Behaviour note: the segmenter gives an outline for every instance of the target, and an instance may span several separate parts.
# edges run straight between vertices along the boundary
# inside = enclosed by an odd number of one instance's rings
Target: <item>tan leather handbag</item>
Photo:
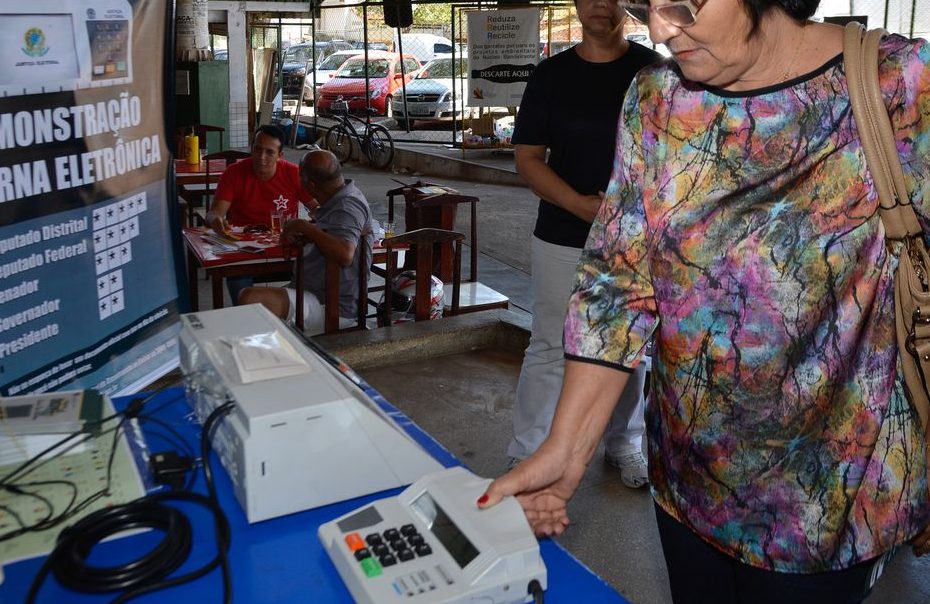
[[[929,436],[930,399],[927,379],[930,374],[930,295],[927,270],[930,266],[930,256],[927,251],[923,231],[907,194],[903,173],[890,120],[880,91],[878,75],[878,47],[885,30],[875,29],[866,32],[859,23],[851,23],[845,28],[844,47],[844,63],[852,108],[864,153],[880,199],[880,216],[885,228],[886,242],[890,250],[898,255],[899,262],[895,278],[895,306],[897,338],[905,381],[907,398],[919,414],[925,436]]]

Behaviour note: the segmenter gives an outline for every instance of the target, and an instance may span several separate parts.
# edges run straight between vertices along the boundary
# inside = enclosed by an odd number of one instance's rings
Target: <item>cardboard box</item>
[[[490,114],[486,114],[471,120],[471,129],[473,134],[483,136],[490,136],[494,134],[494,120]]]

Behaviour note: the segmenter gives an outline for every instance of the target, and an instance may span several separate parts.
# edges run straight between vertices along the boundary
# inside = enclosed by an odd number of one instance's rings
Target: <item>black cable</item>
[[[43,484],[59,483],[68,484],[64,481],[44,481],[42,482],[25,484],[21,485],[4,485],[0,488],[16,495],[38,499],[44,506],[47,511],[47,515],[33,524],[29,525],[25,524],[20,516],[7,506],[0,506],[11,514],[17,521],[21,528],[4,533],[0,537],[0,542],[7,541],[26,533],[43,530],[48,527],[54,525],[49,523],[54,515],[54,507],[49,499],[41,495],[26,490],[21,487]]]
[[[214,409],[205,422],[201,436],[201,449],[209,496],[183,491],[156,493],[127,504],[94,512],[61,533],[55,548],[36,575],[26,599],[27,604],[33,603],[48,572],[53,572],[61,584],[74,590],[94,593],[125,590],[113,603],[118,604],[143,594],[195,580],[220,566],[222,571],[225,603],[231,602],[231,584],[227,552],[231,542],[229,523],[218,503],[209,463],[210,436],[217,421],[232,410],[233,403],[228,402]],[[135,528],[154,528],[166,534],[163,540],[148,553],[136,560],[118,566],[102,567],[89,565],[86,560],[95,545],[108,536]],[[192,571],[170,579],[166,577],[179,568],[190,552],[192,539],[190,522],[180,510],[162,503],[171,500],[189,501],[206,508],[214,515],[217,554],[211,561]]]
[[[0,511],[3,511],[13,517],[19,525],[23,528],[26,526],[24,522],[17,512],[16,512],[11,508],[5,505],[0,505]]]
[[[168,388],[172,387],[179,382],[180,377],[169,382],[152,392],[134,399],[130,402],[125,411],[117,413],[93,422],[87,422],[84,428],[65,437],[26,461],[7,475],[0,479],[0,486],[9,483],[18,475],[24,473],[26,469],[43,459],[46,455],[62,446],[71,440],[80,436],[85,436],[84,441],[100,435],[86,432],[87,428],[101,426],[114,419],[119,418],[134,417],[140,413],[145,404]]]
[[[168,423],[156,417],[146,414],[139,417],[143,424],[152,423],[157,425],[167,431],[172,438],[167,435],[157,432],[150,427],[147,432],[150,437],[154,435],[173,445],[184,452],[192,459],[196,458],[196,453],[194,449],[184,438],[181,434]]]
[[[0,487],[12,491],[26,485],[34,485],[42,483],[13,483],[15,479],[33,470],[32,466],[36,466],[61,456],[66,451],[62,447],[73,439],[83,436],[82,440],[74,443],[69,449],[91,439],[115,432],[107,467],[107,479],[102,489],[88,496],[76,505],[77,487],[72,481],[49,481],[44,484],[60,483],[70,485],[74,492],[70,502],[63,512],[56,515],[52,512],[53,506],[39,495],[26,492],[18,492],[18,494],[36,497],[45,500],[51,513],[36,524],[0,534],[0,542],[6,541],[27,532],[45,530],[54,526],[76,515],[101,498],[109,494],[112,478],[112,470],[121,429],[126,421],[139,415],[146,404],[166,389],[175,385],[180,378],[167,383],[153,392],[134,398],[127,406],[126,410],[92,422],[87,422],[84,428],[69,435],[24,462],[0,480]],[[118,417],[121,421],[113,428],[88,432],[88,428],[98,428]],[[56,454],[47,458],[45,456],[58,449]]]
[[[169,498],[173,495],[194,495],[209,502],[209,508],[214,514],[217,549],[217,556],[207,564],[192,572],[172,579],[168,579],[141,586],[125,593],[115,600],[112,604],[118,604],[143,594],[188,582],[206,574],[219,565],[221,569],[224,593],[224,603],[230,604],[232,591],[227,553],[231,541],[228,520],[220,507],[212,477],[212,471],[209,462],[210,440],[216,422],[230,412],[235,405],[231,401],[219,406],[210,413],[204,423],[200,441],[204,475],[208,490],[208,497],[192,493],[178,492],[159,494],[164,497]]]
[[[65,437],[24,462],[18,467],[2,478],[0,478],[0,485],[4,485],[12,482],[16,476],[24,473],[26,469],[40,461],[44,456],[62,446],[71,440],[81,436],[86,437],[81,441],[71,446],[76,446],[85,440],[94,439],[94,435],[81,431],[77,431]],[[105,422],[120,416],[116,414],[98,422],[102,425]]]
[[[539,581],[536,579],[534,579],[529,582],[528,587],[528,594],[532,595],[533,597],[534,604],[544,604],[544,592]]]
[[[144,498],[131,503],[105,509],[90,515],[62,531],[52,555],[52,572],[62,585],[73,590],[86,593],[101,593],[126,590],[163,578],[178,568],[190,552],[192,541],[192,530],[189,520],[180,510]],[[104,567],[88,564],[87,559],[93,547],[108,537],[121,532],[141,528],[158,529],[165,537],[149,552],[137,559],[121,565]]]
[[[72,497],[65,509],[57,514],[50,511],[50,515],[36,523],[21,529],[0,534],[0,542],[6,541],[25,533],[49,529],[78,514],[89,505],[108,494],[110,488],[112,473],[112,464],[115,456],[116,446],[119,436],[119,431],[126,418],[122,418],[119,424],[114,427],[98,433],[94,436],[88,435],[88,438],[102,436],[115,431],[114,442],[108,462],[107,480],[101,489],[89,495],[77,504],[77,485],[70,481],[63,480],[41,481],[34,481],[22,483],[0,483],[0,487],[16,494],[35,497],[47,502],[47,506],[52,511],[53,505],[40,495],[23,491],[21,487],[45,484],[63,484],[72,488]],[[107,420],[119,417],[116,413]],[[15,470],[10,476],[14,475],[21,470]],[[33,458],[30,462],[37,458]]]

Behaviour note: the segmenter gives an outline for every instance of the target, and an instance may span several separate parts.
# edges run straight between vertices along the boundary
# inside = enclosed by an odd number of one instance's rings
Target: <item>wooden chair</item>
[[[406,185],[388,191],[388,222],[394,222],[394,198],[403,194],[405,202],[405,221],[406,229],[411,231],[423,228],[435,228],[454,232],[457,206],[462,203],[470,203],[470,269],[468,281],[478,281],[477,264],[477,204],[479,197],[463,195],[439,185],[426,182],[418,181],[410,185]],[[452,271],[451,249],[436,248],[436,265],[433,272],[444,282],[450,279]],[[416,264],[416,252],[407,257],[406,268],[414,268]],[[446,190],[446,192],[420,193],[431,188]]]
[[[324,334],[367,329],[368,284],[370,263],[364,260],[371,257],[371,247],[369,241],[370,230],[366,229],[362,233],[356,249],[356,257],[359,266],[356,321],[354,325],[344,329],[340,328],[340,275],[342,268],[335,260],[327,258],[325,268]],[[303,276],[304,258],[303,249],[305,244],[296,245],[295,278],[295,325],[301,334],[304,329],[303,302],[305,291],[303,285]]]
[[[204,207],[204,216],[209,210],[210,203],[215,190],[215,185],[218,177],[230,164],[245,158],[250,157],[250,153],[232,150],[227,150],[207,155],[204,158],[205,169],[203,182],[183,185],[179,188],[179,195],[185,202],[187,206],[187,222],[189,226],[194,226],[197,207]],[[216,162],[221,160],[223,168],[219,173],[215,170],[211,171],[211,162]],[[204,217],[199,217],[202,225]]]
[[[413,230],[423,227],[438,226],[445,230],[454,230],[456,209],[459,204],[470,203],[470,268],[468,280],[463,280],[455,293],[449,282],[452,272],[452,250],[440,246],[434,247],[436,259],[432,270],[444,283],[444,305],[447,311],[456,306],[456,314],[509,307],[509,298],[478,281],[478,258],[477,207],[478,197],[464,195],[437,184],[418,182],[388,191],[388,222],[394,222],[394,197],[403,194],[406,204],[405,218],[407,228]],[[418,266],[417,252],[413,250],[413,254],[408,254],[406,268]]]
[[[383,240],[382,244],[388,252],[385,275],[384,301],[378,322],[380,326],[391,325],[392,294],[391,281],[399,271],[392,249],[396,246],[403,244],[409,246],[410,251],[416,251],[416,266],[415,315],[415,321],[430,319],[430,299],[431,279],[418,277],[422,275],[432,275],[434,250],[437,245],[451,246],[453,263],[452,268],[452,303],[448,311],[444,311],[444,315],[454,315],[459,313],[459,298],[461,283],[461,243],[465,237],[461,233],[433,228],[422,228]]]

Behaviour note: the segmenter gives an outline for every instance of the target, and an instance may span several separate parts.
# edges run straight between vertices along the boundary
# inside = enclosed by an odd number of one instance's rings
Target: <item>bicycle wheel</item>
[[[326,138],[326,148],[330,150],[342,164],[351,157],[352,151],[352,136],[343,124],[337,124],[328,131]]]
[[[372,166],[379,168],[384,168],[390,165],[394,156],[394,143],[387,129],[380,125],[375,124],[370,127],[369,132],[365,139],[365,152]]]

